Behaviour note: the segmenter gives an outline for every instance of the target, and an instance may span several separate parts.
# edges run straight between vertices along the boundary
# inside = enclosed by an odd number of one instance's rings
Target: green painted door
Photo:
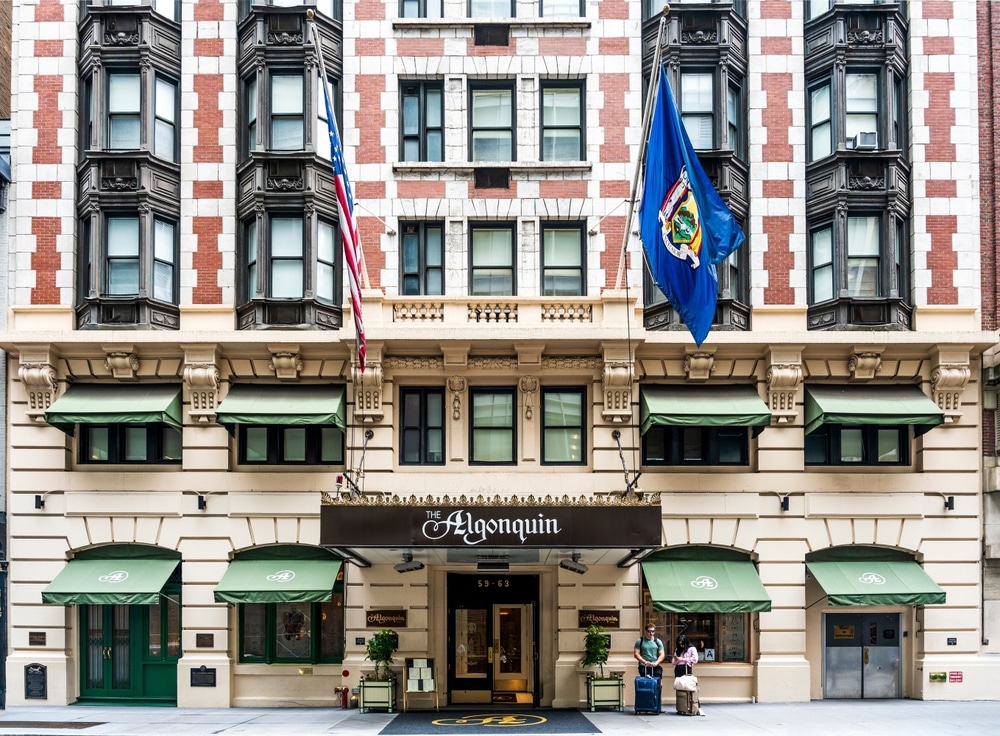
[[[131,701],[176,702],[177,684],[177,661],[180,656],[180,619],[179,586],[174,590],[168,585],[161,596],[159,604],[150,606],[109,604],[80,606],[81,652],[81,701]]]

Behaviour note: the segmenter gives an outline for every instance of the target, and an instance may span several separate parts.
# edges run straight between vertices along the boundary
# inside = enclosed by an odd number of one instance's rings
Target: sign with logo
[[[124,582],[129,578],[129,572],[122,570],[117,570],[99,577],[98,579],[100,583],[116,584]]]
[[[711,577],[706,575],[702,575],[692,580],[690,585],[695,588],[707,590],[715,590],[719,586],[718,581]]]
[[[291,570],[286,569],[284,570],[277,571],[266,576],[266,580],[269,582],[273,582],[283,584],[292,582],[296,576],[295,572]]]
[[[620,611],[616,610],[578,610],[578,628],[586,628],[592,625],[601,626],[605,628],[620,628]]]
[[[366,628],[407,628],[407,610],[397,610],[370,610],[366,611]]]
[[[545,506],[539,505],[483,506],[429,506],[349,504],[321,506],[320,543],[325,546],[370,547],[454,547],[477,548],[549,547],[616,548],[626,549],[659,547],[661,543],[661,521],[658,505],[591,505]]]

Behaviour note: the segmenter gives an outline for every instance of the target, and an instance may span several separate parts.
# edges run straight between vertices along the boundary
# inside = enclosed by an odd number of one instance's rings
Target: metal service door
[[[531,693],[533,689],[532,677],[533,671],[531,636],[533,628],[533,610],[531,605],[514,605],[500,604],[493,607],[494,626],[493,692],[522,693]]]
[[[850,699],[884,699],[901,697],[901,618],[899,614],[865,614],[825,614],[824,697]]]

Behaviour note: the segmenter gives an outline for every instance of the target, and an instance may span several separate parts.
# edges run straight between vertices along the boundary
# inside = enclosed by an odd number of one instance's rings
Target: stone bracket
[[[278,379],[282,381],[298,381],[303,367],[303,362],[300,355],[298,345],[268,345],[267,349],[271,354],[271,360],[268,365]]]
[[[632,422],[633,411],[632,400],[635,365],[626,345],[606,344],[603,348],[603,400],[602,415],[605,421],[628,424]]]
[[[18,376],[27,394],[28,402],[26,414],[33,422],[44,422],[44,414],[54,401],[58,392],[57,376],[54,364],[57,358],[51,348],[45,347],[37,349],[22,349],[19,358]]]
[[[961,403],[961,397],[971,377],[971,371],[969,365],[955,364],[939,364],[932,369],[931,384],[933,399],[944,413],[945,423],[955,423],[962,416]]]
[[[190,394],[189,416],[195,421],[205,423],[214,420],[217,407],[220,385],[217,350],[215,346],[182,346],[185,350],[185,363],[183,369],[183,380],[187,384]]]
[[[112,346],[106,345],[102,347],[106,354],[104,368],[111,372],[113,378],[122,381],[138,381],[137,372],[141,362],[135,353],[132,345],[120,345]]]
[[[353,414],[355,419],[360,422],[380,422],[384,419],[383,400],[383,373],[382,344],[377,342],[368,342],[366,356],[366,370],[361,374],[355,361],[352,365],[352,375],[354,387],[355,401]]]
[[[707,351],[696,351],[692,352],[688,352],[684,361],[684,368],[688,381],[707,381],[715,370],[714,357],[714,353]]]
[[[882,361],[881,354],[885,347],[876,347],[874,348],[855,348],[855,353],[848,359],[848,369],[851,374],[851,381],[870,381],[882,370]]]

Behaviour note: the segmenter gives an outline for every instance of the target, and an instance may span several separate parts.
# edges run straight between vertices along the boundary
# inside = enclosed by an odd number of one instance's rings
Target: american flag
[[[324,79],[322,84],[330,143],[331,159],[340,214],[340,229],[350,286],[351,304],[356,330],[356,341],[359,371],[364,373],[366,365],[366,340],[362,317],[360,262],[362,256],[361,245],[354,213],[353,197],[344,159],[342,145],[334,116],[327,83]]]

